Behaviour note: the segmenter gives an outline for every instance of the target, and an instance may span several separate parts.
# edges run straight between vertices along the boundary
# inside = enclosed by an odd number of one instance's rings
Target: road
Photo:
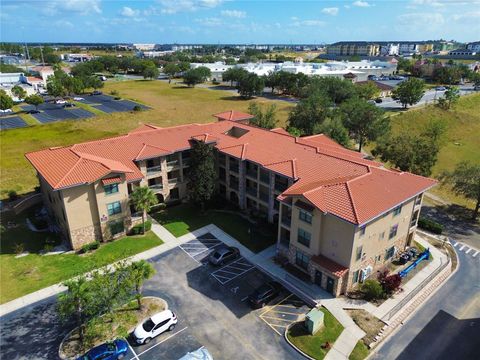
[[[390,359],[405,360],[409,359],[436,360],[468,360],[478,359],[478,341],[480,337],[480,255],[474,257],[475,251],[459,251],[460,247],[456,247],[460,263],[459,269],[412,317],[380,347],[378,351],[372,358],[377,359]]]
[[[443,96],[444,91],[436,91],[435,89],[427,90],[421,100],[416,104],[410,107],[417,107],[425,105],[430,104],[435,100],[437,100]],[[378,104],[378,107],[382,108],[386,110],[401,109],[402,105],[396,101],[389,97],[384,98],[382,103]],[[461,96],[470,94],[474,92],[473,85],[460,85],[459,87]]]

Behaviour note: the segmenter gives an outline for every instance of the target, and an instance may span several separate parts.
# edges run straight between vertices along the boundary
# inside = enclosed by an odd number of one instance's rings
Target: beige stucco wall
[[[56,191],[55,192],[42,176],[38,174],[39,183],[43,201],[51,217],[53,217],[60,228],[63,236],[67,239],[69,239],[69,228],[68,223],[63,217],[64,210],[63,195],[61,190]]]

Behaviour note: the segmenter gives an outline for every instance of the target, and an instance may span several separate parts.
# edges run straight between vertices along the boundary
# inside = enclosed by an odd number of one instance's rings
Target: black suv
[[[248,300],[252,308],[256,309],[264,307],[267,303],[278,296],[282,288],[281,285],[275,282],[267,282],[258,288],[252,293],[248,296]]]

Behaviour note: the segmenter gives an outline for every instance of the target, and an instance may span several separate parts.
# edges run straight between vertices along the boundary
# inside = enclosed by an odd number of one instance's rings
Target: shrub
[[[118,90],[113,90],[109,93],[113,96],[119,96],[119,94]]]
[[[382,286],[384,290],[387,294],[390,294],[394,292],[400,287],[402,279],[399,274],[394,274],[392,275],[386,276],[381,283]]]
[[[139,235],[143,234],[143,224],[141,223],[132,227],[132,228],[130,231],[130,235]],[[145,231],[150,231],[151,229],[152,224],[150,220],[146,220],[148,221],[145,221]]]
[[[12,190],[8,191],[8,197],[10,201],[14,201],[14,200],[18,199],[18,196],[16,191],[15,190]]]
[[[420,217],[418,221],[418,227],[424,230],[430,231],[431,232],[435,234],[442,234],[443,230],[443,225],[435,221],[428,219],[429,218]]]
[[[143,111],[142,110],[142,109],[139,105],[135,105],[132,110],[135,112]]]
[[[86,253],[93,250],[97,249],[100,245],[100,243],[99,241],[96,241],[83,245],[81,249],[81,253]]]
[[[369,279],[364,282],[361,289],[363,293],[366,300],[374,300],[381,299],[385,297],[385,292],[383,288],[378,280]]]

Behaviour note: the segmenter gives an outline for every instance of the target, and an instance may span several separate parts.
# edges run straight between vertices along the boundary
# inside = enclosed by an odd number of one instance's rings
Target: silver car
[[[221,245],[221,246],[211,253],[209,257],[209,262],[213,265],[222,265],[229,261],[235,260],[236,259],[240,256],[240,252],[238,248],[234,247],[230,247],[225,245]]]

